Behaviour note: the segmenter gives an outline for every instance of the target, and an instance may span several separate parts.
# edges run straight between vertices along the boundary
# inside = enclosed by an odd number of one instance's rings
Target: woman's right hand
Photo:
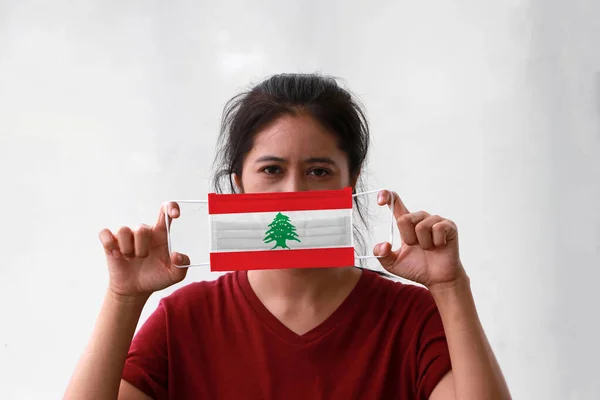
[[[101,231],[99,236],[105,251],[109,272],[109,289],[116,295],[128,298],[149,297],[153,292],[161,290],[181,281],[185,278],[188,268],[179,268],[174,265],[189,265],[191,260],[185,255],[177,253],[169,254],[164,210],[162,206],[155,227],[142,225],[133,231],[128,227],[122,227],[114,235],[108,228]],[[179,217],[180,211],[176,203],[171,202],[165,205],[169,216],[174,219]]]

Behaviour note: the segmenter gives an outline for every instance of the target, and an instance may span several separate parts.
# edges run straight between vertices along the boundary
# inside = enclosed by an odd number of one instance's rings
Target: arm
[[[430,396],[430,400],[455,399],[511,399],[510,393],[500,368],[485,334],[477,313],[470,286],[469,278],[465,276],[453,284],[430,289],[439,311],[444,327],[452,365],[452,371],[444,377],[436,387]]]
[[[380,256],[379,261],[386,270],[400,277],[422,284],[428,288],[437,306],[443,324],[453,371],[448,373],[437,385],[430,396],[433,400],[446,399],[471,400],[498,399],[511,399],[510,394],[503,376],[479,320],[470,287],[470,281],[464,269],[459,255],[458,232],[455,223],[438,215],[432,215],[424,211],[410,213],[396,192],[381,191],[378,197],[378,203],[382,205],[386,204],[392,207],[403,243],[400,249],[392,251],[390,243],[380,243],[374,250],[374,255]]]
[[[118,390],[121,383],[121,376],[129,347],[147,297],[135,298],[128,298],[117,295],[108,290],[91,338],[82,356],[79,361],[63,399],[116,399],[118,395],[122,399],[151,399],[138,389],[123,381],[122,391]]]
[[[127,227],[123,227],[115,234],[105,228],[100,234],[100,240],[103,245],[109,272],[109,284],[99,316],[91,338],[78,364],[65,393],[64,399],[117,399],[146,399],[150,398],[128,383],[121,380],[127,356],[135,330],[145,303],[152,293],[170,286],[184,279],[187,270],[176,265],[189,265],[189,258],[183,254],[175,253],[169,254],[168,247],[166,222],[164,212],[165,208],[173,219],[179,216],[178,204],[170,203],[160,210],[158,219],[154,227],[143,225],[134,231]]]

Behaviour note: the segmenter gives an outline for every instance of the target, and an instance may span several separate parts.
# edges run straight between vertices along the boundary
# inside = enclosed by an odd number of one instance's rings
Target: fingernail
[[[183,256],[179,254],[178,254],[176,258],[179,265],[180,264],[183,262]]]
[[[382,244],[379,244],[378,248],[378,252],[381,253],[383,253],[385,244],[384,243],[380,243]]]
[[[383,193],[380,192],[378,195],[378,202],[383,202]]]
[[[120,257],[120,254],[118,250],[114,249],[112,252],[113,257],[118,258]]]

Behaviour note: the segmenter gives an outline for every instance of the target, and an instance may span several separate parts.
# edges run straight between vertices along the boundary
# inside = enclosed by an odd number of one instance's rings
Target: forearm
[[[509,399],[511,398],[506,382],[478,317],[471,290],[469,280],[466,276],[457,283],[440,288],[430,289],[441,316],[448,344],[454,379],[455,392],[457,400]]]
[[[144,305],[148,298],[130,299],[120,298],[108,290],[90,340],[82,356],[79,361],[66,391],[64,399],[113,399],[117,398],[122,373],[128,351]]]

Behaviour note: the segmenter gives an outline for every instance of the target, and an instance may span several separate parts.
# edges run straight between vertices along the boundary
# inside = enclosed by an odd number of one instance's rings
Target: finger
[[[392,211],[396,220],[403,215],[409,214],[409,212],[397,193],[392,191],[384,190],[379,192],[377,201],[379,205],[385,205],[383,204],[391,205],[393,199],[393,207]]]
[[[442,217],[435,215],[426,218],[415,226],[415,230],[418,240],[420,246],[425,250],[433,249],[434,247],[432,229],[433,225],[444,220]]]
[[[392,251],[391,244],[388,242],[384,242],[376,245],[373,250],[373,254],[378,257],[378,261],[380,262],[383,267],[387,269],[393,265],[396,259],[396,253]]]
[[[134,237],[133,233],[129,227],[123,227],[118,230],[116,237],[119,244],[119,248],[122,255],[126,258],[132,258],[135,256]]]
[[[99,234],[99,238],[104,248],[106,255],[118,258],[121,256],[117,239],[114,236],[111,231],[107,229],[103,229]]]
[[[167,228],[165,212],[165,209],[168,214],[169,218],[168,222],[169,229],[173,219],[177,219],[180,215],[180,210],[179,205],[175,202],[162,203],[157,221],[155,225],[155,229],[156,229],[166,232]]]
[[[171,257],[172,266],[171,266],[170,270],[172,274],[175,283],[182,281],[185,277],[187,273],[188,269],[183,266],[190,265],[190,260],[188,256],[184,254],[173,252],[170,257]]]
[[[184,266],[189,265],[191,264],[190,259],[187,255],[181,253],[173,252],[171,255],[171,260],[174,265],[179,266]]]
[[[446,245],[450,241],[454,239],[457,235],[457,229],[453,222],[448,220],[441,220],[443,221],[434,224],[432,228],[433,238],[433,244],[437,247],[442,247]]]
[[[142,225],[136,229],[134,233],[134,244],[135,256],[139,258],[144,258],[148,257],[149,253],[149,248],[151,236],[151,228],[146,225]]]
[[[401,238],[403,242],[407,245],[415,245],[419,243],[419,240],[415,228],[418,224],[430,216],[427,212],[421,211],[416,213],[406,214],[397,219],[397,223]]]

